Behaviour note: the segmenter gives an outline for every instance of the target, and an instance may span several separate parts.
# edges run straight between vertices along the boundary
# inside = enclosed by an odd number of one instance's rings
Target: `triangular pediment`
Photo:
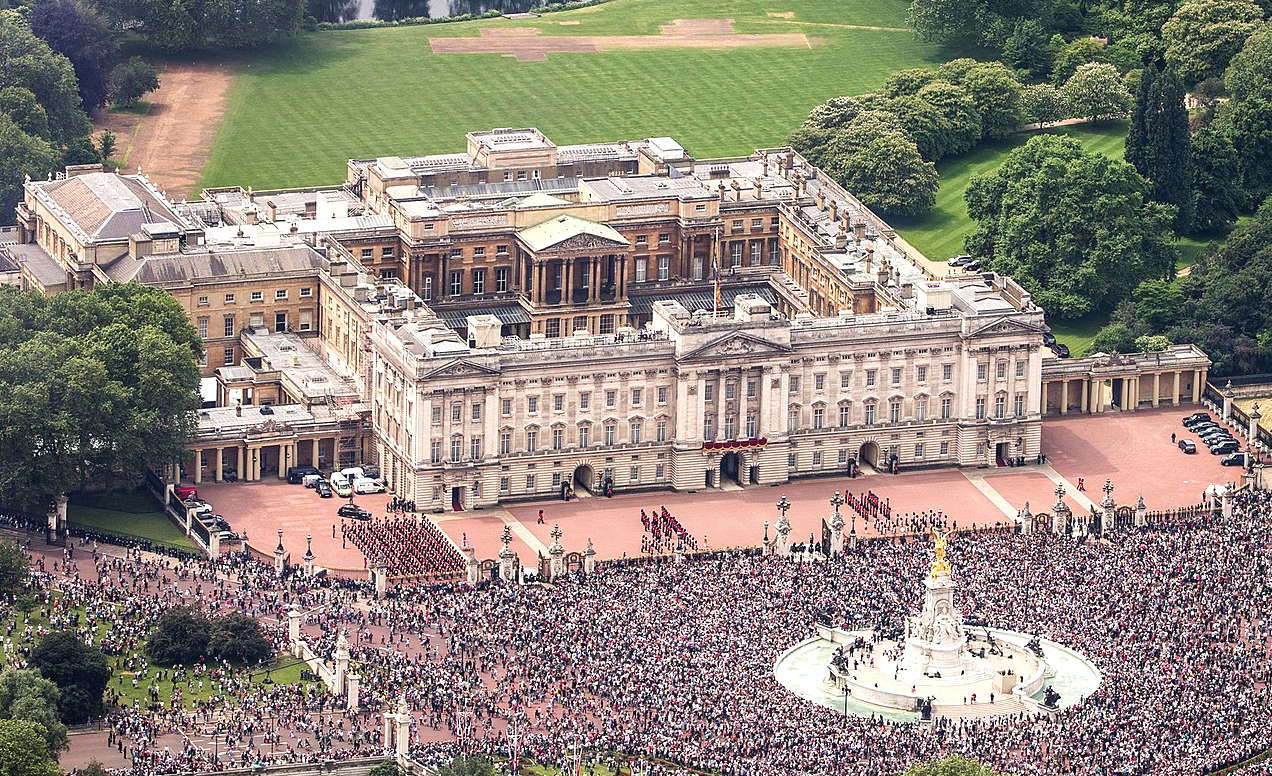
[[[985,324],[971,332],[971,337],[1022,334],[1040,334],[1045,330],[1041,327],[1032,325],[1012,318],[1000,318]]]
[[[764,356],[782,354],[791,352],[791,348],[784,346],[744,333],[727,334],[684,355],[678,360],[685,361],[744,356]]]
[[[473,362],[465,359],[456,359],[424,375],[424,379],[441,379],[455,377],[468,377],[478,375],[498,375],[500,371]]]
[[[605,249],[619,249],[627,247],[627,243],[592,234],[577,234],[541,248],[539,253],[555,251],[571,251]]]

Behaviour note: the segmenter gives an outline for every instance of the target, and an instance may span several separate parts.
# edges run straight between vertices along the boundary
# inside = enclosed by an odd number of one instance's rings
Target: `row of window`
[[[274,300],[279,301],[286,300],[290,297],[288,289],[276,289],[274,293]],[[265,297],[264,291],[250,291],[249,302],[263,302]],[[303,287],[298,290],[298,297],[303,298],[309,298],[313,296],[313,287]],[[209,295],[199,295],[197,299],[197,307],[206,307],[210,305]],[[224,305],[236,304],[236,293],[224,293]]]
[[[223,317],[220,337],[237,337],[236,315],[226,313]],[[285,332],[288,328],[288,311],[276,311],[273,326],[275,332]],[[196,326],[201,339],[205,340],[209,338],[210,330],[210,320],[206,315],[196,318]],[[299,319],[298,331],[309,331],[312,327],[312,310],[301,310],[299,315]],[[252,313],[249,317],[249,327],[259,327],[265,325],[264,313]]]
[[[922,442],[914,443],[913,454],[913,460],[923,460],[929,448]],[[824,456],[823,451],[812,451],[811,456],[811,462],[813,469],[824,465]],[[837,462],[841,465],[846,465],[849,458],[849,450],[845,448],[840,448],[837,453]],[[945,457],[949,455],[951,444],[947,441],[939,441],[939,457]],[[788,468],[794,470],[798,468],[798,453],[789,453],[788,458]],[[899,450],[897,446],[893,446],[887,450],[882,452],[889,458],[894,455],[899,456]]]
[[[482,294],[487,293],[487,268],[478,268],[471,269],[471,294]],[[508,292],[511,267],[495,267],[494,272],[494,280],[493,291],[498,294]],[[450,271],[449,275],[448,295],[453,296],[458,296],[464,293],[465,270],[459,269]],[[421,296],[424,301],[431,301],[433,297],[433,277],[424,277],[421,292]]]
[[[632,418],[627,425],[627,437],[624,441],[618,438],[619,429],[617,423],[605,423],[599,438],[593,438],[591,425],[578,425],[574,439],[577,448],[586,448],[599,444],[609,447],[622,443],[638,444],[645,441],[645,420],[640,418]],[[453,462],[481,460],[484,453],[483,436],[475,435],[469,438],[467,448],[468,458],[464,458],[465,447],[463,435],[453,435],[449,441],[449,456],[446,460]],[[530,426],[523,431],[524,452],[533,453],[540,451],[540,431],[538,427]],[[566,449],[566,428],[558,427],[549,430],[549,449],[557,451]],[[504,430],[499,433],[499,455],[508,455],[513,452],[514,436],[512,430]],[[668,425],[666,420],[660,418],[655,424],[654,442],[668,442]],[[443,463],[443,444],[441,440],[433,440],[430,444],[430,461],[435,464]]]
[[[630,407],[641,407],[646,394],[644,388],[631,388],[630,393]],[[614,389],[603,391],[605,407],[611,409],[617,407],[618,391]],[[537,414],[540,408],[540,396],[527,396],[525,410],[527,414]],[[463,419],[464,407],[462,403],[456,402],[451,404],[451,423],[460,423]],[[565,394],[554,394],[551,398],[551,408],[553,412],[563,412],[565,408]],[[588,411],[591,407],[591,392],[586,391],[578,393],[578,409]],[[654,389],[657,403],[661,405],[668,403],[669,389],[665,386],[659,386]],[[470,418],[474,421],[482,420],[483,402],[473,402],[470,407]],[[500,409],[503,416],[511,416],[513,412],[513,400],[509,398],[501,399]],[[442,421],[442,406],[433,406],[431,414],[431,422],[439,425]]]

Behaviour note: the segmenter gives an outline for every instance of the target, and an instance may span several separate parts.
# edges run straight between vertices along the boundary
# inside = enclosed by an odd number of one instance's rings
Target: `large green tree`
[[[46,42],[35,35],[27,21],[16,11],[0,10],[0,76],[0,90],[13,85],[30,90],[47,114],[50,133],[48,139],[55,143],[61,143],[89,134],[89,122],[81,106],[81,100],[73,66],[66,56],[54,52]],[[0,167],[4,166],[0,156]]]
[[[969,95],[981,119],[982,138],[1001,138],[1017,130],[1023,119],[1021,104],[1022,86],[1011,71],[999,62],[979,62],[967,69],[956,83],[963,87]]]
[[[59,157],[57,150],[44,138],[27,133],[7,114],[0,112],[0,224],[12,224],[16,217],[14,209],[22,198],[22,188],[26,178],[43,179],[57,168]],[[8,93],[20,96],[21,92],[15,90]]]
[[[1180,6],[1162,28],[1166,60],[1172,64],[1185,83],[1190,86],[1208,78],[1221,75],[1234,55],[1241,49],[1246,40],[1263,22],[1263,10],[1252,0],[1189,0]]]
[[[934,205],[938,179],[934,165],[923,158],[914,142],[901,131],[887,128],[882,122],[868,122],[859,117],[851,125],[837,132],[827,147],[823,161],[823,170],[869,207],[886,215],[921,215]]]
[[[1062,93],[1072,115],[1094,121],[1102,121],[1122,117],[1130,110],[1133,100],[1116,67],[1107,63],[1089,63],[1080,66],[1062,88]]]
[[[44,0],[35,5],[31,12],[30,23],[33,32],[48,43],[53,50],[67,57],[72,64],[77,81],[83,109],[88,112],[106,103],[107,75],[115,57],[115,45],[113,35],[93,10],[72,0]]]
[[[218,50],[256,48],[275,43],[299,31],[306,5],[304,0],[154,0],[98,0],[97,4],[116,27],[142,34],[153,46],[170,51]]]
[[[978,226],[965,242],[969,253],[982,257],[990,268],[1017,278],[1055,318],[1076,318],[1093,311],[1109,309],[1143,280],[1173,272],[1175,257],[1169,227],[1174,208],[1149,201],[1150,185],[1129,164],[1084,150],[1076,140],[1061,136],[1038,136],[1011,152],[995,172],[973,178],[965,195],[969,214]]]
[[[1176,208],[1174,227],[1176,231],[1185,232],[1190,228],[1193,212],[1192,166],[1188,115],[1184,103],[1185,90],[1170,64],[1163,69],[1150,65],[1142,69],[1125,147],[1125,157],[1153,186],[1152,198],[1156,201],[1172,205]]]
[[[1239,191],[1240,167],[1236,150],[1228,133],[1212,123],[1201,128],[1190,138],[1190,155],[1193,167],[1192,195],[1193,203],[1192,234],[1211,234],[1224,231],[1239,217],[1241,198]]]
[[[31,653],[31,663],[47,679],[53,682],[59,689],[58,711],[62,720],[69,724],[81,724],[101,715],[104,689],[110,677],[110,670],[102,650],[85,644],[71,631],[56,631],[45,636]]]
[[[0,719],[0,776],[57,776],[60,772],[51,754],[43,731],[37,723],[23,719]]]
[[[1256,205],[1272,192],[1272,24],[1265,24],[1260,30],[1250,35],[1241,51],[1233,58],[1224,76],[1225,83],[1231,97],[1230,101],[1221,107],[1217,121],[1227,130],[1238,155],[1241,177],[1240,186],[1248,208]]]
[[[148,470],[179,460],[193,431],[193,413],[201,405],[197,391],[200,375],[196,360],[202,349],[197,334],[176,299],[164,291],[128,283],[49,296],[0,287],[0,502],[42,512],[56,495],[89,487],[131,486]]]
[[[0,673],[0,718],[26,720],[37,724],[44,735],[50,752],[54,755],[67,747],[67,730],[59,715],[58,706],[61,695],[57,686],[34,669],[19,669],[9,668]]]

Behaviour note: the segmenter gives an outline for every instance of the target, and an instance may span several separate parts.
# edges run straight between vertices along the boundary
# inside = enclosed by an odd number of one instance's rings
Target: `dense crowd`
[[[405,697],[415,716],[411,753],[433,763],[455,753],[457,726],[471,749],[503,754],[506,722],[517,718],[525,756],[554,763],[572,746],[624,752],[739,776],[815,773],[893,774],[916,761],[958,752],[1018,774],[1198,774],[1272,747],[1269,650],[1272,645],[1272,499],[1261,493],[1239,495],[1230,517],[1201,516],[1151,529],[1120,531],[1101,541],[1080,542],[1049,534],[993,533],[952,537],[949,553],[965,618],[1049,638],[1085,653],[1105,675],[1098,691],[1055,716],[939,723],[930,728],[843,715],[795,696],[774,679],[773,664],[784,649],[809,635],[814,619],[825,617],[845,626],[896,626],[917,608],[930,548],[927,541],[873,541],[837,560],[799,563],[753,553],[707,553],[685,563],[613,566],[591,577],[572,577],[548,586],[404,586],[375,601],[364,584],[290,576],[282,583],[267,568],[236,559],[214,563],[128,557],[66,558],[37,565],[38,583],[70,591],[74,601],[119,623],[122,645],[135,644],[159,611],[174,604],[240,610],[273,622],[293,602],[304,611],[304,635],[318,654],[330,654],[340,633],[345,633],[363,686],[361,714],[344,713],[338,700],[311,687],[262,687],[240,671],[186,670],[181,682],[207,681],[225,700],[184,709],[135,703],[112,716],[110,737],[139,775],[237,764],[346,758],[380,751],[379,712]],[[21,645],[7,650],[20,663]]]
[[[428,517],[403,516],[367,521],[344,521],[341,528],[345,539],[359,549],[373,566],[377,561],[384,563],[390,576],[433,575],[463,573],[465,563],[463,556],[437,526]]]

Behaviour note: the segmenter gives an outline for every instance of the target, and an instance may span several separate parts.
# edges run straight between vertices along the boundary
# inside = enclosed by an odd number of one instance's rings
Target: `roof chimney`
[[[829,219],[833,227],[834,222],[838,220],[838,203],[832,200],[829,204]]]
[[[819,189],[816,200],[818,209],[824,212],[825,208],[825,193],[824,189]]]

